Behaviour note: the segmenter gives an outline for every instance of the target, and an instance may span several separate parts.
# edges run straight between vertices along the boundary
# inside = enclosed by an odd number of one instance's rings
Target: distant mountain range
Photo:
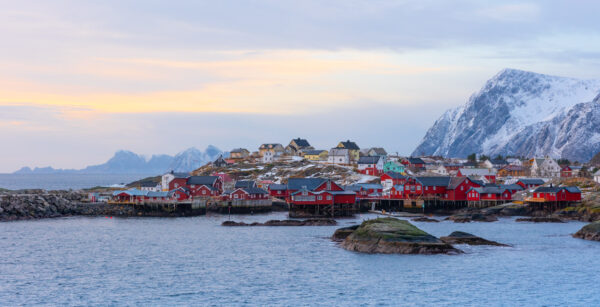
[[[425,136],[411,155],[437,155],[449,157],[465,157],[472,153],[491,155],[512,155],[530,157],[550,156],[556,158],[566,158],[573,161],[588,162],[600,149],[600,80],[582,80],[546,75],[513,69],[504,69],[486,83],[480,91],[471,96],[465,105],[446,111],[427,132]]]
[[[228,153],[222,151],[215,146],[209,145],[203,152],[193,147],[185,150],[173,156],[167,155],[153,155],[148,159],[143,156],[130,151],[121,150],[116,152],[113,157],[103,164],[89,166],[83,169],[57,169],[50,167],[35,167],[37,168],[24,167],[13,173],[22,174],[34,173],[38,174],[61,173],[78,173],[101,174],[160,174],[172,170],[178,172],[190,172],[218,158],[219,155],[228,156]]]

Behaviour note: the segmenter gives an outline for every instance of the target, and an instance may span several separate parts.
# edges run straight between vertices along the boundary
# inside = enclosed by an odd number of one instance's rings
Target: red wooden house
[[[174,190],[180,188],[185,188],[187,187],[187,183],[188,177],[177,177],[175,178],[169,182],[169,186],[168,189],[170,190]]]
[[[289,196],[287,192],[287,185],[283,184],[270,184],[268,188],[270,196],[275,197],[282,199],[284,199],[288,197]]]
[[[466,176],[467,177],[480,177],[485,178],[486,181],[490,183],[495,183],[496,181],[496,172],[490,169],[480,168],[460,168],[457,173],[457,176],[460,177]]]
[[[549,187],[539,187],[533,191],[533,198],[539,200],[546,202],[570,202],[581,201],[581,192],[578,187],[555,187],[551,186]]]
[[[565,165],[561,170],[561,177],[565,178],[578,177],[582,168],[581,166],[573,166]]]
[[[401,163],[408,167],[410,167],[416,169],[421,169],[425,167],[425,162],[420,158],[414,158],[410,157],[402,160]]]
[[[388,188],[390,188],[396,185],[402,185],[406,183],[406,179],[408,178],[400,173],[394,172],[387,172],[380,176],[380,181],[383,187]]]
[[[189,189],[190,193],[193,198],[204,197],[211,197],[220,196],[223,191],[223,183],[221,177],[217,176],[190,176],[186,182],[186,188]]]
[[[467,193],[469,189],[474,188],[481,187],[480,182],[474,181],[467,177],[452,177],[446,190],[446,193],[444,199],[450,201],[467,201]]]
[[[512,195],[509,190],[493,186],[495,187],[486,187],[472,188],[467,191],[467,201],[509,201],[512,199]]]
[[[291,194],[291,203],[295,205],[313,205],[354,204],[356,201],[356,194],[352,191],[328,191],[324,190],[320,191],[315,191],[301,190],[295,192]]]
[[[260,188],[252,187],[248,187],[250,188],[239,188],[235,190],[231,193],[229,197],[230,199],[239,200],[262,200],[269,199],[269,193],[266,191]]]
[[[352,191],[356,193],[356,197],[360,199],[377,199],[382,197],[383,190],[383,186],[381,184],[373,183],[359,183],[350,186],[346,186],[345,190]]]
[[[516,184],[521,186],[524,189],[530,189],[538,187],[543,185],[544,183],[545,182],[541,179],[529,178],[522,178],[524,179],[519,179],[516,183]]]

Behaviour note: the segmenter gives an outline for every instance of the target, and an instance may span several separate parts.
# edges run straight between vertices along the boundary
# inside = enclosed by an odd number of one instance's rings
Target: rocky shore
[[[0,196],[0,222],[5,221],[27,220],[36,219],[64,217],[73,216],[120,216],[124,217],[143,216],[155,216],[159,217],[170,216],[186,216],[190,213],[182,212],[151,212],[136,210],[131,206],[115,205],[103,203],[92,203],[84,202],[86,196],[84,193],[72,191],[53,191],[49,192],[37,190],[31,191],[3,192]]]
[[[440,237],[440,240],[446,243],[451,244],[457,244],[480,245],[503,246],[510,246],[505,244],[504,244],[493,241],[487,240],[483,238],[473,235],[469,233],[459,231],[455,231],[448,236]]]
[[[577,233],[573,234],[573,237],[588,240],[596,241],[600,241],[600,221],[598,221],[589,224],[585,226],[580,230]]]
[[[378,218],[371,220],[365,221],[355,229],[347,228],[338,231],[334,234],[333,239],[339,240],[346,235],[340,245],[345,249],[358,252],[367,253],[402,254],[459,254],[463,252],[425,232],[406,221],[393,218]]]

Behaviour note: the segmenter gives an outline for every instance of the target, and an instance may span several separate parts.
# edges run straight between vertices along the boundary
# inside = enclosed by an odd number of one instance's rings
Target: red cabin
[[[542,200],[546,202],[568,202],[581,201],[581,192],[578,187],[555,187],[552,186],[548,187],[539,187],[533,191],[533,198],[536,199]]]
[[[255,188],[251,187],[253,188],[239,188],[234,191],[230,194],[230,198],[236,200],[250,200],[269,199],[269,195],[268,192],[260,188]]]
[[[467,201],[509,201],[512,199],[512,195],[510,191],[499,187],[481,187],[477,188],[472,188],[467,191]]]
[[[516,183],[516,184],[521,186],[524,189],[530,189],[538,187],[543,185],[544,183],[545,182],[541,179],[529,178],[525,178],[523,179],[519,179]]]

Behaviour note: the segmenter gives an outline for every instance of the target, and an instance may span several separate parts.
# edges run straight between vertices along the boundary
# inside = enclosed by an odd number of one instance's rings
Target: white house
[[[350,153],[348,149],[344,148],[332,148],[329,152],[328,159],[328,163],[335,164],[350,164]]]
[[[265,151],[261,159],[262,159],[262,163],[270,163],[274,162],[275,158],[276,155],[274,151]]]
[[[140,190],[144,191],[155,192],[160,192],[161,190],[162,185],[160,183],[150,182],[145,182],[140,184]]]
[[[600,184],[600,170],[598,170],[594,175],[594,181]]]
[[[359,158],[357,166],[359,172],[369,175],[377,175],[383,171],[385,160],[383,156],[363,156]]]
[[[447,168],[443,165],[438,165],[429,171],[441,175],[445,176],[449,174]]]
[[[531,169],[531,176],[548,177],[560,177],[561,172],[561,168],[555,160],[551,158],[535,158],[532,164]]]
[[[172,171],[162,175],[161,181],[160,185],[163,191],[168,191],[169,189],[169,184],[173,179],[178,178],[185,178],[189,177],[189,173],[177,173],[173,171]]]

